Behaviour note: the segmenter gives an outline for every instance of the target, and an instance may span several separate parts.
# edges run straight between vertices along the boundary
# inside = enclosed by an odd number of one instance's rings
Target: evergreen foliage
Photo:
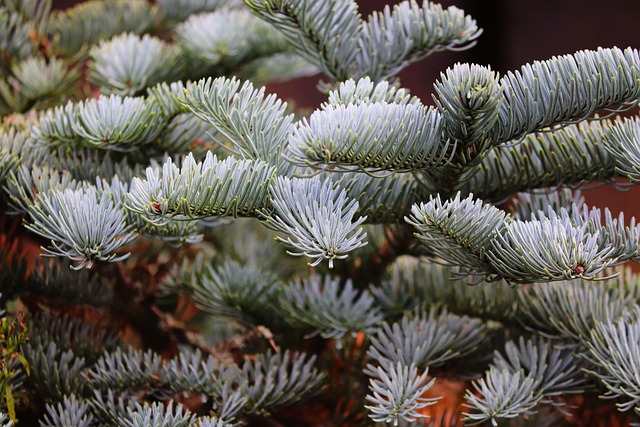
[[[587,205],[576,186],[601,181],[622,188],[640,183],[640,55],[635,48],[597,48],[532,62],[502,75],[485,65],[458,63],[442,72],[433,89],[433,106],[409,93],[396,76],[402,69],[439,51],[471,48],[482,33],[474,19],[456,7],[406,0],[363,19],[354,0],[90,0],[64,11],[52,11],[52,0],[0,0],[0,197],[2,201],[0,244],[0,425],[222,427],[269,425],[528,426],[567,425],[579,402],[588,402],[622,423],[640,418],[640,276],[622,264],[640,259],[640,227],[633,218]],[[326,101],[313,111],[298,111],[263,84],[321,73]],[[447,384],[458,384],[460,398],[448,408]]]

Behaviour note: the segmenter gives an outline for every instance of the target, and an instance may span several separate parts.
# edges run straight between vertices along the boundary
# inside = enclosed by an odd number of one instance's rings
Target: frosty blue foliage
[[[640,373],[636,362],[640,356],[640,328],[637,318],[632,321],[628,319],[621,319],[617,320],[607,319],[599,323],[592,329],[590,339],[587,344],[589,351],[587,358],[597,367],[589,372],[600,379],[607,389],[607,396],[621,398],[622,402],[617,403],[621,411],[628,411],[633,409],[636,413],[640,413]]]
[[[569,219],[555,217],[543,218],[538,220],[509,222],[502,233],[496,233],[487,251],[488,260],[501,277],[514,282],[526,282],[560,280],[581,277],[592,279],[617,260],[612,246],[607,244],[601,246],[598,240],[598,233],[573,224]]]
[[[72,350],[60,350],[55,343],[51,341],[45,344],[24,345],[22,351],[29,364],[31,373],[28,377],[28,386],[36,390],[41,398],[52,400],[61,400],[65,396],[80,392],[84,392],[87,382],[84,376],[86,365],[84,358],[76,357]]]
[[[413,421],[426,416],[417,411],[423,408],[436,403],[437,399],[423,397],[424,393],[434,385],[435,378],[429,379],[427,369],[421,375],[415,365],[407,366],[399,362],[378,368],[376,376],[370,379],[370,393],[365,397],[370,404],[365,406],[370,412],[369,416],[376,422],[383,422],[398,425],[400,420]]]
[[[265,23],[245,8],[221,8],[213,12],[193,15],[176,28],[176,42],[180,47],[185,57],[191,59],[199,68],[212,69],[233,68],[244,62],[258,58],[268,56],[288,50],[288,46],[283,36],[271,26]],[[246,28],[252,28],[249,33]]]
[[[213,216],[257,216],[257,211],[266,207],[269,199],[269,184],[275,175],[275,168],[261,161],[240,160],[230,157],[220,161],[209,151],[204,160],[198,163],[190,152],[179,167],[174,164],[171,158],[167,159],[161,167],[147,167],[145,179],[133,178],[127,198],[127,207],[137,213],[155,216],[155,222],[162,223],[168,217],[180,215],[185,218],[201,218]]]
[[[325,338],[340,338],[349,333],[354,334],[359,331],[370,332],[383,319],[380,311],[374,304],[374,300],[368,291],[357,291],[349,279],[342,285],[339,279],[334,279],[329,276],[312,275],[306,280],[297,280],[283,287],[279,305],[283,311],[282,315],[287,323],[297,329],[311,329],[312,336],[318,334]]]
[[[570,281],[545,284],[536,284],[524,289],[519,289],[517,293],[518,301],[518,312],[520,321],[533,326],[544,335],[554,338],[561,338],[577,343],[583,342],[590,337],[592,331],[599,322],[612,321],[628,317],[633,311],[635,304],[634,300],[629,296],[611,289],[605,284],[595,284],[584,280]],[[575,313],[568,317],[566,313]]]
[[[227,148],[239,157],[263,161],[283,167],[280,155],[291,130],[294,115],[286,114],[287,104],[272,94],[266,96],[264,88],[255,88],[251,82],[241,83],[237,78],[205,79],[185,88],[183,104],[191,112],[215,128],[228,139],[232,146]]]
[[[490,421],[493,426],[498,426],[498,419],[507,418],[513,418],[523,415],[529,415],[535,412],[532,408],[542,401],[542,394],[537,389],[538,383],[533,375],[526,375],[523,370],[514,371],[509,368],[499,368],[492,366],[485,376],[473,384],[476,393],[467,392],[466,397],[469,407],[477,411],[465,413],[467,422],[472,425]]]
[[[196,417],[181,405],[176,405],[175,409],[172,401],[166,405],[156,402],[152,404],[146,404],[142,405],[136,402],[133,405],[128,407],[126,413],[121,415],[116,421],[117,427],[189,427],[193,425]]]
[[[495,144],[496,134],[496,127],[503,94],[496,74],[488,67],[465,64],[457,64],[440,75],[442,80],[435,83],[434,88],[439,97],[436,102],[443,118],[445,133],[456,145],[457,151],[454,161],[464,164],[472,161],[479,155]]]
[[[123,97],[111,95],[85,101],[81,101],[77,104],[69,103],[63,107],[58,107],[41,116],[39,124],[33,127],[32,136],[34,143],[49,146],[56,146],[60,144],[74,144],[103,149],[109,149],[119,151],[130,151],[136,149],[136,146],[150,143],[160,136],[166,125],[165,119],[156,105],[152,103],[147,103],[143,98]]]
[[[24,19],[20,14],[3,6],[0,10],[0,45],[10,58],[16,58],[21,59],[29,57],[33,52],[33,46],[30,42],[29,37],[29,33],[31,30],[31,23]]]
[[[187,285],[192,289],[194,302],[206,312],[217,316],[228,317],[248,326],[256,326],[262,324],[269,324],[283,315],[275,308],[277,291],[281,285],[280,280],[274,275],[261,269],[230,261],[218,266],[207,265],[198,272],[193,282]]]
[[[137,94],[147,87],[163,82],[171,82],[178,79],[183,71],[182,60],[179,49],[175,45],[171,45],[157,38],[146,35],[140,37],[134,34],[129,33],[117,36],[107,41],[103,41],[90,50],[89,80],[103,89],[103,93],[113,93],[124,96]]]
[[[611,120],[604,120],[597,121],[588,121],[573,125],[568,125],[552,132],[542,132],[529,134],[522,142],[513,146],[498,146],[491,149],[481,156],[480,162],[464,171],[457,187],[464,193],[472,192],[480,197],[490,200],[501,201],[515,192],[589,181],[611,179],[615,174],[615,163],[612,156],[605,149],[607,136],[612,124]]]
[[[181,21],[187,18],[191,15],[199,14],[203,12],[209,12],[221,8],[233,8],[242,6],[242,0],[157,0],[157,3],[164,12],[165,16],[172,21]]]
[[[351,78],[358,78],[369,75],[375,82],[391,77],[411,63],[421,59],[436,51],[451,49],[463,49],[469,46],[480,33],[475,22],[458,8],[452,7],[445,10],[439,5],[424,1],[421,8],[415,0],[406,1],[394,6],[393,10],[386,6],[383,12],[372,14],[367,21],[363,21],[357,11],[357,4],[351,0],[341,0],[330,2],[317,2],[309,0],[282,0],[266,3],[256,0],[248,0],[244,2],[261,17],[281,31],[297,51],[310,62],[314,63],[331,79],[339,82]],[[438,27],[439,31],[428,32],[423,29],[428,26]]]
[[[47,404],[46,409],[47,414],[45,415],[44,419],[39,422],[40,427],[88,427],[94,424],[95,420],[90,412],[88,403],[82,399],[79,399],[74,393],[68,396],[64,396],[63,400],[56,405],[51,404]]]
[[[438,166],[447,162],[455,145],[441,140],[442,130],[441,114],[436,110],[413,104],[400,105],[381,103],[370,104],[363,103],[356,105],[328,105],[312,114],[309,119],[303,119],[289,139],[288,154],[294,163],[307,164],[316,167],[324,165],[337,165],[339,170],[356,170],[366,168],[381,170],[408,171]]]
[[[478,319],[454,315],[435,308],[414,318],[406,316],[394,324],[384,323],[372,340],[367,354],[383,367],[400,363],[404,366],[412,365],[421,368],[440,365],[448,360],[461,357],[475,349],[486,337],[487,331],[485,325]],[[366,369],[370,376],[376,375],[376,370],[370,364]]]
[[[637,118],[630,118],[623,121],[618,121],[611,129],[607,136],[605,148],[615,160],[615,169],[618,174],[627,178],[633,182],[640,182],[640,169],[638,166],[640,163],[640,156],[638,155],[640,144],[640,120]]]
[[[324,379],[324,374],[314,367],[315,357],[306,355],[302,353],[292,354],[288,351],[274,354],[270,352],[259,355],[252,359],[246,358],[242,368],[242,379],[240,383],[241,395],[248,397],[245,409],[248,413],[260,413],[267,414],[275,409],[315,395],[319,392]]]
[[[370,77],[366,76],[357,80],[349,79],[339,84],[338,88],[329,92],[328,97],[328,101],[321,106],[324,110],[327,106],[352,105],[383,103],[401,105],[405,105],[410,104],[418,106],[422,105],[421,101],[415,96],[411,97],[407,89],[395,86],[387,81],[383,81],[374,83]]]
[[[116,192],[122,192],[121,185],[116,179],[111,186],[104,184],[103,191],[93,186],[76,189],[52,189],[39,195],[36,203],[29,206],[29,213],[33,222],[27,225],[28,228],[50,241],[51,247],[43,248],[45,255],[66,257],[77,263],[74,268],[79,269],[84,267],[91,268],[95,261],[104,261],[115,262],[126,258],[129,254],[117,255],[116,251],[137,237],[126,220],[126,213]]]
[[[363,25],[358,41],[359,49],[357,59],[357,77],[366,75],[375,81],[391,78],[408,65],[424,58],[435,52],[446,50],[464,50],[474,45],[481,32],[472,18],[464,14],[462,10],[454,6],[445,9],[439,4],[424,0],[421,6],[414,0],[400,2],[392,8],[386,5],[382,12],[374,12]],[[439,31],[424,31],[423,28],[437,28]]]
[[[454,199],[443,202],[438,195],[427,203],[413,204],[411,216],[404,219],[417,229],[416,237],[431,251],[451,266],[460,266],[462,272],[469,274],[493,274],[493,268],[486,258],[490,243],[493,236],[500,233],[506,226],[506,214],[492,205],[473,198],[473,194],[463,199],[459,192]]]
[[[132,32],[138,34],[148,31],[153,25],[159,14],[158,8],[143,0],[116,0],[107,2],[92,0],[77,5],[64,11],[57,11],[53,16],[50,22],[49,31],[54,41],[54,48],[67,55],[77,55],[82,53],[87,47],[103,38],[108,38],[124,32]]]
[[[505,142],[522,137],[526,134],[552,125],[583,120],[589,117],[601,109],[621,105],[627,109],[637,105],[640,98],[640,55],[636,49],[600,48],[596,50],[583,50],[571,55],[558,56],[546,61],[537,61],[523,66],[520,70],[508,73],[500,80],[504,93],[504,101],[501,105],[499,122],[500,131],[499,140]]]
[[[362,228],[357,228],[367,217],[354,218],[358,207],[357,201],[347,199],[346,192],[333,184],[330,180],[321,181],[319,177],[304,179],[277,177],[271,187],[272,211],[264,211],[265,225],[274,230],[285,234],[285,237],[278,237],[279,241],[289,248],[288,253],[297,256],[305,255],[313,259],[311,266],[316,266],[326,258],[331,269],[335,259],[343,259],[348,256],[348,252],[365,245],[365,234]]]
[[[475,21],[458,8],[407,0],[362,18],[354,0],[91,0],[68,10],[51,12],[52,0],[0,0],[0,196],[45,246],[43,254],[59,258],[32,263],[23,253],[31,245],[19,218],[1,215],[0,314],[24,316],[31,338],[18,349],[30,365],[9,379],[15,398],[24,395],[36,404],[21,405],[18,412],[35,411],[41,426],[235,427],[272,422],[299,425],[302,411],[318,409],[319,423],[449,427],[460,423],[542,427],[562,423],[549,409],[568,411],[566,396],[600,388],[625,412],[640,414],[639,327],[640,278],[613,265],[640,259],[640,229],[635,220],[587,206],[578,194],[565,189],[597,181],[623,186],[640,183],[639,120],[608,118],[636,107],[640,99],[640,55],[636,49],[600,48],[533,62],[500,76],[485,65],[457,64],[442,73],[433,91],[434,108],[409,93],[395,76],[407,66],[435,52],[470,48],[482,33]],[[320,72],[329,80],[317,86],[329,96],[314,112],[290,105],[257,85]],[[425,421],[439,376],[476,379],[465,391],[466,406]],[[273,240],[304,260],[286,257]],[[140,346],[122,349],[120,337]],[[523,190],[513,208],[504,203]]]
[[[91,368],[86,374],[89,382],[94,387],[117,389],[153,387],[158,382],[157,375],[160,371],[162,364],[162,360],[160,356],[150,350],[144,352],[132,349],[124,350],[118,348],[114,352],[103,355]]]
[[[552,344],[542,339],[525,340],[521,337],[517,345],[512,340],[505,344],[505,356],[497,352],[490,368],[481,379],[474,381],[473,385],[477,393],[467,390],[465,397],[472,412],[465,413],[467,419],[472,424],[478,424],[489,420],[494,426],[498,424],[498,420],[506,418],[514,418],[521,415],[529,415],[536,412],[538,404],[552,402],[557,406],[564,406],[565,402],[552,400],[555,396],[573,393],[582,393],[589,385],[586,377],[582,371],[580,364],[570,350],[553,348]]]

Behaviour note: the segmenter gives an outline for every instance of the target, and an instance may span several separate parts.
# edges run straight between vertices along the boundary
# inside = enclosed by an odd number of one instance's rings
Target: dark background
[[[569,54],[584,49],[594,49],[598,47],[629,47],[640,48],[640,1],[635,0],[458,0],[440,1],[443,6],[455,6],[462,9],[476,20],[483,33],[479,38],[476,46],[467,51],[437,53],[411,66],[400,73],[401,84],[426,103],[432,103],[433,84],[441,72],[457,62],[470,62],[486,65],[501,73],[518,68],[528,62],[547,59],[555,55]],[[615,214],[622,210],[631,215],[640,216],[640,190],[636,187],[628,193],[621,193],[608,185],[591,190],[583,190],[588,203],[602,207],[608,206]],[[299,107],[315,108],[326,98],[316,90],[317,76],[269,86],[269,90],[277,92],[283,99],[293,99]],[[368,0],[359,0],[360,13],[365,17],[375,10],[380,10],[386,5],[393,5],[400,1]],[[78,0],[53,0],[54,9],[63,9],[79,2]]]

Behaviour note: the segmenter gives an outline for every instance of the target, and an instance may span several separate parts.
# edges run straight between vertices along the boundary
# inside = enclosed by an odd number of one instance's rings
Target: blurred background
[[[483,33],[474,47],[466,51],[437,53],[403,70],[399,75],[402,86],[409,89],[426,104],[432,104],[433,83],[439,78],[440,73],[457,62],[470,62],[488,66],[502,74],[515,69],[528,62],[547,59],[555,55],[569,54],[584,49],[595,49],[599,47],[640,48],[640,0],[448,0],[439,2],[445,7],[454,6],[462,9],[476,20]],[[622,209],[629,215],[640,217],[640,188],[635,187],[625,194],[607,185],[583,190],[589,204],[601,207],[609,207],[616,216]],[[294,101],[298,107],[315,109],[326,97],[315,89],[321,75],[271,85],[267,89],[277,93],[281,98]],[[357,0],[361,14],[365,17],[372,12],[400,2],[379,0]],[[64,9],[80,2],[80,0],[53,0],[54,9]],[[638,109],[633,109],[630,114],[638,114]]]

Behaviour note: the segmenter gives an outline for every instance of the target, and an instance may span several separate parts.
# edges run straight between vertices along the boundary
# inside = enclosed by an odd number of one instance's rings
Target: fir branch
[[[58,103],[67,98],[75,90],[79,76],[78,71],[74,68],[69,68],[65,62],[56,58],[52,58],[46,59],[33,57],[19,63],[14,67],[12,67],[12,73],[15,79],[15,83],[21,95],[30,101],[36,101],[36,108],[40,109],[48,105]]]
[[[5,148],[3,143],[3,146],[0,146],[0,185],[5,183],[8,175],[10,175],[19,169],[20,161],[19,157]],[[0,139],[4,140],[5,135],[4,133],[0,135]]]
[[[35,50],[30,38],[30,32],[33,25],[18,13],[6,7],[0,7],[0,53],[3,58],[3,62],[8,63],[13,60],[18,60],[25,59],[31,56]]]
[[[220,415],[216,417],[216,416],[210,418],[212,424],[205,424],[204,419],[198,427],[205,427],[209,425],[212,427],[237,427],[243,424],[236,419],[236,416],[242,411],[247,403],[247,397],[242,395],[240,391],[227,392],[228,388],[224,388],[225,391],[222,395],[222,403],[218,406],[217,410]]]
[[[169,44],[155,37],[145,35],[141,37],[131,33],[126,33],[100,43],[89,51],[90,58],[88,80],[100,87],[104,93],[124,96],[129,95],[137,95],[147,87],[163,82],[169,83],[180,78],[183,71],[183,63],[180,52],[177,46]]]
[[[421,101],[416,96],[410,96],[409,91],[404,88],[397,87],[386,81],[382,81],[374,83],[370,77],[365,76],[357,80],[349,79],[340,83],[336,89],[329,92],[327,102],[322,104],[321,108],[324,110],[330,105],[336,107],[340,105],[353,105],[383,103],[401,105],[413,105],[418,106],[422,105]]]
[[[126,394],[120,394],[116,395],[112,389],[107,389],[104,393],[99,390],[93,389],[93,396],[87,399],[93,414],[101,421],[105,422],[109,425],[117,425],[118,420],[127,413],[127,409],[133,406],[136,402],[136,397]]]
[[[240,415],[245,408],[249,398],[243,394],[242,389],[236,389],[237,384],[236,380],[238,377],[235,369],[230,369],[232,373],[236,378],[232,380],[229,378],[221,378],[222,385],[219,389],[216,396],[220,400],[214,403],[214,410],[218,416],[213,416],[210,420],[215,423],[213,427],[237,427],[242,425],[242,418],[238,419],[235,417]],[[206,425],[202,423],[202,427]],[[229,372],[229,369],[224,370]]]
[[[233,146],[230,150],[240,157],[265,161],[273,165],[284,167],[280,154],[291,130],[294,115],[285,115],[287,104],[272,94],[265,96],[265,88],[255,89],[250,82],[241,83],[235,78],[206,79],[187,87],[184,93],[184,105],[194,114],[215,128],[227,138]]]
[[[544,187],[554,187],[560,185],[611,179],[615,174],[615,163],[613,157],[605,149],[605,139],[613,122],[608,120],[580,122],[576,125],[570,125],[554,131],[528,135],[523,142],[511,147],[497,146],[482,155],[478,163],[464,171],[456,187],[464,193],[472,192],[485,199],[499,201],[517,192]]]
[[[155,104],[147,102],[141,98],[123,97],[111,95],[85,101],[81,101],[76,106],[70,102],[66,106],[47,111],[40,119],[39,123],[32,128],[32,137],[35,144],[41,144],[47,146],[55,146],[61,144],[70,144],[83,145],[88,147],[121,151],[133,151],[140,145],[148,144],[156,139],[162,132],[166,125],[166,120],[159,111]]]
[[[640,355],[640,327],[637,320],[638,313],[636,309],[634,320],[609,318],[597,323],[592,330],[587,344],[589,352],[586,358],[597,367],[588,372],[599,379],[607,388],[606,397],[613,397],[620,398],[624,400],[616,405],[622,411],[634,410],[640,412],[640,384],[637,360]]]
[[[180,167],[176,166],[171,158],[167,159],[162,167],[149,167],[146,171],[146,179],[134,178],[127,196],[127,207],[134,212],[154,216],[160,225],[165,217],[178,216],[190,218],[202,218],[212,216],[258,216],[257,211],[266,207],[269,199],[269,184],[275,175],[275,168],[261,161],[237,160],[232,157],[220,161],[209,151],[202,162],[196,162],[191,152],[184,158]]]
[[[454,163],[463,165],[471,163],[482,153],[495,144],[496,134],[496,126],[498,122],[500,105],[503,101],[502,89],[499,84],[497,75],[488,67],[465,64],[457,64],[441,75],[441,82],[437,82],[434,86],[437,94],[436,103],[443,118],[444,127],[444,134],[454,142],[457,149],[453,159]]]
[[[62,190],[53,189],[39,195],[37,203],[29,207],[29,213],[33,222],[25,227],[51,241],[51,246],[43,249],[45,255],[66,257],[78,263],[74,268],[79,269],[84,267],[91,268],[95,261],[103,261],[116,262],[126,258],[128,254],[118,256],[115,252],[120,248],[133,240],[136,236],[130,225],[126,223],[126,213],[117,194],[119,183],[116,179],[111,186],[105,184],[102,190],[92,186],[75,190],[70,189]]]
[[[603,244],[599,241],[599,230],[591,231],[587,225],[574,225],[570,218],[554,216],[550,218],[543,217],[529,221],[512,221],[506,224],[504,229],[493,235],[485,255],[496,273],[508,281],[524,283],[559,280],[578,278],[594,279],[603,270],[617,261],[615,250],[609,243]]]
[[[162,82],[147,88],[148,100],[159,107],[165,117],[172,118],[182,113],[187,113],[188,111],[185,105],[180,102],[180,97],[183,96],[185,89],[185,84],[181,81],[176,81],[170,83]],[[190,83],[186,83],[186,87],[189,87]]]
[[[151,29],[159,14],[159,9],[145,0],[115,0],[107,2],[96,0],[89,0],[64,11],[58,11],[54,14],[50,23],[49,31],[55,48],[60,51],[63,55],[70,56],[82,54],[86,48],[104,38],[108,38],[124,32],[143,33]]]
[[[640,169],[638,166],[640,163],[640,119],[636,117],[616,122],[607,134],[605,139],[606,143],[604,147],[615,162],[615,172],[635,183],[640,182]]]
[[[556,348],[549,342],[541,338],[526,340],[521,336],[517,344],[513,341],[506,342],[504,349],[504,354],[496,352],[493,363],[500,370],[508,369],[515,373],[522,370],[527,374],[537,379],[539,391],[544,397],[545,402],[555,397],[570,394],[577,394],[585,392],[590,386],[587,378],[582,371],[582,362],[574,355],[570,349]],[[567,402],[555,401],[553,406],[564,406]]]
[[[113,352],[104,354],[86,373],[87,380],[92,387],[104,390],[109,389],[119,390],[128,389],[142,389],[146,388],[153,389],[158,385],[158,375],[162,366],[162,360],[160,356],[150,350],[144,352],[132,349],[124,350],[118,348]]]
[[[393,174],[382,177],[377,177],[364,173],[353,172],[341,173],[326,172],[329,178],[346,190],[348,197],[358,202],[358,209],[357,214],[362,217],[366,216],[368,224],[389,224],[401,222],[405,216],[410,213],[411,206],[419,200],[428,197],[412,174]]]
[[[193,425],[196,427],[236,427],[236,425],[227,423],[221,419],[217,417],[213,416],[214,417],[201,417],[197,419],[196,424]]]
[[[287,237],[276,238],[291,250],[286,252],[295,256],[305,255],[313,259],[311,266],[316,266],[324,259],[328,260],[329,268],[333,267],[334,259],[345,259],[349,252],[366,244],[364,230],[356,228],[365,221],[366,216],[353,220],[359,205],[356,201],[347,199],[346,192],[327,180],[322,181],[317,177],[310,179],[287,178],[278,176],[271,187],[271,203],[274,211],[263,210],[264,225],[278,232],[284,233]]]
[[[541,402],[543,396],[537,388],[538,384],[535,377],[525,374],[523,370],[513,371],[507,367],[500,369],[492,365],[484,377],[474,382],[473,386],[477,394],[468,390],[465,396],[469,406],[474,412],[465,413],[466,421],[472,425],[480,424],[489,420],[494,427],[498,425],[498,419],[507,418],[513,418],[534,413],[533,408]]]
[[[382,12],[373,13],[363,25],[357,41],[359,48],[356,60],[357,68],[355,75],[358,77],[366,75],[377,82],[394,76],[411,63],[421,60],[435,52],[446,50],[462,50],[473,46],[481,32],[472,18],[468,16],[461,10],[453,6],[443,10],[441,5],[426,1],[420,7],[415,0],[410,0],[394,5],[392,10],[387,4]]]
[[[159,427],[191,427],[195,421],[196,416],[181,405],[176,403],[175,409],[172,400],[166,405],[159,402],[155,402],[151,404],[146,403],[143,405],[135,401],[131,406],[127,407],[126,412],[121,415],[116,421],[116,427],[146,427],[150,426]]]
[[[0,79],[0,114],[4,115],[8,115],[15,111],[16,112],[24,112],[30,108],[29,101],[16,90],[15,83],[15,79],[10,78],[8,79]]]
[[[48,165],[27,167],[26,165],[21,165],[13,171],[10,171],[5,187],[5,189],[10,198],[9,204],[16,212],[23,213],[28,213],[36,201],[39,195],[54,190],[62,191],[66,189],[76,190],[80,188],[87,187],[87,185],[78,181],[73,179],[72,175],[67,173],[62,173],[52,169]]]
[[[66,105],[47,110],[41,114],[37,123],[32,127],[30,135],[33,142],[43,146],[54,146],[60,144],[73,144],[78,139],[73,127],[77,113],[77,105],[69,101]]]
[[[459,266],[461,273],[490,275],[496,272],[486,256],[494,235],[498,235],[507,227],[508,221],[505,213],[492,205],[483,203],[480,199],[474,200],[473,193],[463,200],[459,192],[453,200],[442,202],[439,195],[426,204],[414,205],[412,209],[412,215],[404,219],[417,229],[416,237],[433,253],[452,266]]]
[[[247,413],[258,413],[267,414],[278,408],[290,405],[302,400],[310,398],[317,394],[320,390],[324,377],[314,366],[315,356],[309,357],[302,353],[291,355],[288,351],[276,354],[267,353],[258,355],[253,358],[246,358],[242,367],[242,376],[243,380],[240,384],[241,394],[248,398],[245,408]]]
[[[371,104],[327,106],[322,110],[315,111],[308,120],[303,119],[289,139],[288,152],[294,163],[316,167],[323,165],[336,165],[343,170],[370,168],[377,170],[407,171],[434,167],[446,163],[455,147],[441,140],[442,128],[441,114],[435,109],[412,104],[400,105],[379,103]]]
[[[407,256],[397,258],[388,270],[380,286],[372,287],[371,291],[377,302],[389,317],[395,318],[400,316],[407,311],[416,310],[422,305],[435,306],[444,306],[448,311],[456,314],[507,321],[511,321],[516,315],[517,311],[516,293],[503,281],[485,283],[480,286],[470,286],[463,280],[459,280],[449,268],[424,259],[419,259]]]
[[[73,130],[83,143],[93,147],[108,148],[127,151],[132,150],[134,145],[141,145],[149,143],[156,139],[165,127],[165,121],[153,104],[150,105],[140,98],[120,97],[112,95],[108,97],[101,97],[96,100],[82,101],[77,105],[77,116],[72,123]]]
[[[445,361],[461,357],[475,349],[486,338],[487,330],[483,323],[478,319],[450,314],[445,310],[440,310],[432,308],[428,313],[424,312],[412,319],[408,316],[404,316],[400,321],[393,324],[384,323],[381,328],[371,341],[371,346],[368,351],[368,355],[384,367],[398,363],[404,366],[415,366],[422,369],[443,364]],[[375,376],[376,372],[372,365],[368,365],[366,372],[371,376]]]
[[[326,1],[304,0],[276,0],[267,2],[260,0],[245,0],[245,2],[258,16],[276,27],[305,59],[316,66],[334,81],[343,81],[352,76],[352,69],[357,53],[356,41],[361,31],[361,20],[357,10],[357,4],[352,0],[336,0]]]
[[[210,150],[218,151],[217,147],[224,147],[225,138],[214,128],[191,113],[177,114],[168,122],[167,126],[156,142],[156,144],[161,151],[171,153],[176,156],[193,152],[197,158],[202,158]]]
[[[282,314],[273,308],[278,290],[281,285],[280,280],[274,275],[257,268],[249,266],[243,266],[236,262],[230,261],[216,267],[211,265],[205,266],[201,271],[197,272],[193,282],[188,284],[193,292],[192,297],[198,306],[208,313],[233,319],[247,326],[261,325],[265,324],[270,325],[282,318]]]
[[[181,352],[165,364],[159,374],[159,382],[166,385],[166,387],[176,392],[192,391],[209,395],[214,395],[220,397],[223,387],[219,383],[235,383],[239,373],[239,371],[235,365],[225,366],[220,363],[220,361],[211,355],[204,356],[200,350],[191,351],[187,350]]]
[[[598,284],[590,283],[584,280],[531,285],[517,290],[518,306],[518,319],[522,324],[534,328],[540,333],[553,338],[560,338],[574,344],[584,343],[591,336],[591,332],[598,323],[626,318],[631,312],[635,304],[634,300],[629,296],[610,289],[606,283]]]
[[[99,178],[119,176],[122,182],[129,183],[133,177],[142,175],[142,165],[138,163],[134,163],[126,156],[114,151],[109,151],[93,150],[89,148],[84,149],[66,150],[60,150],[58,154],[60,169],[67,171],[72,174],[75,179],[90,182],[96,182]]]
[[[324,338],[341,338],[347,334],[354,334],[359,331],[370,332],[382,319],[381,311],[374,305],[374,300],[368,291],[356,291],[350,279],[341,285],[340,280],[325,276],[310,275],[308,279],[297,280],[283,287],[279,304],[283,312],[283,317],[288,324],[296,329],[312,330],[311,335],[319,334]]]
[[[635,273],[632,266],[628,265],[613,268],[613,270],[609,279],[604,281],[604,284],[607,288],[612,289],[617,292],[625,298],[628,297],[632,298],[636,303],[640,303],[640,276]]]
[[[40,312],[31,316],[29,320],[30,341],[31,345],[40,345],[45,348],[48,342],[55,342],[59,351],[71,350],[78,357],[82,357],[88,365],[93,363],[100,356],[102,351],[112,351],[120,345],[120,340],[116,331],[107,329],[105,325],[99,325],[91,322],[84,318],[77,318],[64,314],[56,314],[44,312]]]
[[[24,19],[32,24],[34,29],[40,34],[37,35],[41,36],[46,32],[52,6],[52,0],[3,0],[2,5],[9,10],[17,13]]]
[[[40,344],[27,344],[23,346],[23,353],[30,366],[30,374],[25,384],[28,388],[42,398],[49,401],[60,401],[66,395],[83,392],[87,384],[84,374],[86,367],[84,358],[75,356],[72,350],[60,351],[55,342],[50,341],[46,345]]]
[[[202,241],[204,236],[200,229],[198,221],[186,221],[178,219],[167,219],[157,222],[157,218],[152,215],[145,215],[129,211],[127,217],[127,221],[138,234],[166,242],[181,243],[197,243]]]
[[[637,105],[640,98],[640,55],[636,49],[600,48],[596,50],[583,50],[570,55],[558,56],[546,61],[537,61],[525,65],[518,71],[508,73],[501,81],[504,98],[500,110],[498,142],[506,142],[519,138],[528,133],[554,125],[583,120],[589,117],[599,110],[620,105],[627,108]]]
[[[623,262],[632,259],[638,259],[640,252],[640,226],[636,225],[634,216],[631,218],[629,227],[625,225],[624,214],[622,211],[617,218],[614,219],[609,209],[605,208],[603,221],[601,209],[593,208],[590,209],[584,204],[580,210],[576,205],[569,213],[566,209],[560,209],[560,215],[564,218],[570,218],[579,226],[583,226],[587,231],[598,235],[598,246],[603,247],[610,246],[612,251],[609,257]],[[547,215],[552,216],[552,212],[548,211]],[[543,216],[540,212],[538,216]]]
[[[376,422],[392,423],[396,426],[400,420],[411,422],[426,417],[420,410],[436,403],[438,399],[422,397],[426,391],[430,389],[435,382],[435,377],[428,381],[428,369],[420,375],[415,365],[407,366],[399,362],[383,367],[378,367],[377,375],[370,379],[370,392],[365,399],[373,404],[365,405],[370,412],[369,416]]]
[[[132,160],[122,153],[117,152],[113,150],[97,150],[86,147],[76,147],[71,150],[64,147],[60,147],[55,150],[45,150],[49,160],[48,165],[52,168],[54,172],[60,175],[70,175],[75,181],[95,182],[99,179],[118,176],[121,182],[128,183],[135,176],[141,175],[142,171],[142,166],[136,163],[132,164]],[[32,169],[37,166],[31,165]],[[30,164],[27,161],[22,163]]]
[[[511,199],[511,209],[516,219],[523,221],[529,220],[535,218],[541,212],[560,212],[562,209],[571,210],[572,205],[579,210],[583,207],[585,200],[580,190],[572,190],[568,188],[560,188],[558,189],[543,189],[539,191],[525,192],[518,193],[517,198]]]
[[[289,49],[283,36],[270,25],[262,21],[245,8],[239,9],[220,8],[214,12],[194,15],[176,28],[176,41],[185,56],[195,63],[191,66],[198,75],[209,75],[214,73],[203,73],[202,70],[218,70],[217,75],[221,71],[232,70],[240,64],[248,61],[282,52]],[[251,32],[246,32],[247,28],[251,28]]]
[[[75,394],[63,396],[62,402],[58,402],[58,405],[50,404],[46,404],[46,413],[43,419],[39,423],[39,427],[58,427],[62,426],[89,427],[96,421],[90,411],[88,403],[83,399],[78,398]]]

